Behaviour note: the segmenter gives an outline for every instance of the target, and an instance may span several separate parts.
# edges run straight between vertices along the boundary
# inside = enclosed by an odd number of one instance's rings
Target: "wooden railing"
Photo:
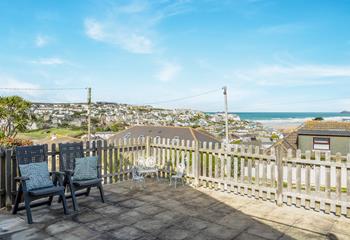
[[[185,162],[187,182],[196,187],[200,186],[211,188],[218,191],[224,191],[274,202],[279,205],[285,204],[328,213],[350,217],[350,154],[343,156],[339,154],[332,156],[330,154],[317,151],[308,151],[303,155],[299,150],[293,153],[290,149],[285,155],[281,149],[272,149],[268,154],[257,147],[234,146],[229,148],[219,144],[180,141],[175,143],[169,139],[146,139],[123,141],[110,143],[99,141],[85,144],[86,155],[97,155],[102,166],[101,175],[105,184],[131,179],[131,169],[139,156],[154,156],[159,167],[160,176],[166,178],[175,171],[178,162]],[[13,179],[17,174],[17,167],[13,150],[3,148],[0,160],[0,207],[12,205],[17,186]],[[49,164],[50,170],[60,169],[58,159],[59,149],[53,144],[49,149]]]

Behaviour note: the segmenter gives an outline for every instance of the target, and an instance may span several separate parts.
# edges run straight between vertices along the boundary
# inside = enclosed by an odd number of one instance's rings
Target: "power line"
[[[0,88],[0,90],[17,91],[58,91],[75,90],[85,90],[88,88]]]
[[[189,99],[205,95],[215,92],[221,91],[221,89],[214,89],[212,90],[198,94],[189,96],[182,97],[166,100],[159,101],[155,102],[151,102],[143,104],[144,105],[156,105],[166,103],[175,102]]]

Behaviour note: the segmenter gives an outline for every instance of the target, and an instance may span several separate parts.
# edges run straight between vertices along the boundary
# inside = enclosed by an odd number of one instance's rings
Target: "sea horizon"
[[[350,117],[350,113],[330,112],[230,112],[231,114],[235,114],[239,116],[242,120],[270,120],[291,119],[307,119],[312,118],[321,117],[325,119],[332,118],[346,118]]]
[[[239,116],[241,120],[245,120],[250,121],[259,122],[268,127],[279,128],[285,128],[296,127],[302,124],[306,121],[311,120],[317,117],[321,117],[325,120],[332,121],[350,121],[350,113],[332,112],[228,112],[231,114],[235,114]],[[216,113],[214,112],[207,112],[210,113]]]

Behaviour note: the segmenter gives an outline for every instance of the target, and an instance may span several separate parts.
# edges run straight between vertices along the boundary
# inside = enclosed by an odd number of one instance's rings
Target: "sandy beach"
[[[264,125],[264,126],[273,128],[282,132],[290,132],[302,125],[304,123],[308,121],[313,120],[313,118],[289,118],[285,119],[280,119],[260,120],[256,120],[254,121],[259,122]],[[328,118],[324,118],[325,121],[345,121],[343,120],[348,118],[344,117],[330,117]]]
[[[291,120],[286,119],[284,120],[278,119],[280,120],[264,120],[256,121],[262,123],[264,126],[272,128],[285,133],[291,132],[300,126],[305,122],[312,119],[305,119]]]

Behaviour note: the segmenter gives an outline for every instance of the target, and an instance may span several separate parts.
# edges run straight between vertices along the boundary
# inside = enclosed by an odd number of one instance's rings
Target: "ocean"
[[[343,121],[350,121],[350,114],[344,114],[333,112],[238,112],[236,113],[232,113],[239,116],[242,120],[256,121],[261,123],[266,126],[279,128],[290,127],[295,127],[299,125],[308,120],[311,120],[317,117],[321,117],[326,120]]]

